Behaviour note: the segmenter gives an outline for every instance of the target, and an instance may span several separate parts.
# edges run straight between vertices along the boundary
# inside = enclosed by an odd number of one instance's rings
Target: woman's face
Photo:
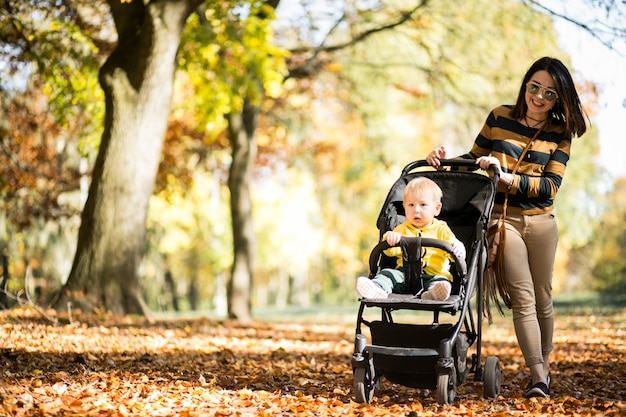
[[[532,75],[526,85],[525,99],[528,109],[528,114],[533,115],[545,115],[556,103],[558,99],[554,81],[549,73],[544,70],[540,70]]]

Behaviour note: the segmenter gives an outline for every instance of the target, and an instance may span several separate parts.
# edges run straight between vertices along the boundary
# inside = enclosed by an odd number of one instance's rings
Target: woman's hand
[[[488,172],[491,177],[492,171],[488,171],[488,167],[492,165],[496,165],[499,173],[499,183],[506,185],[508,187],[509,191],[513,185],[514,181],[514,176],[509,173],[504,173],[502,172],[499,160],[497,158],[489,156],[484,156],[476,159],[476,164],[480,166],[484,170]]]
[[[483,156],[481,157],[480,157],[475,161],[477,165],[479,165],[483,170],[488,171],[489,166],[492,165],[496,165],[498,170],[500,170],[500,162],[497,158],[490,156]]]
[[[440,146],[434,150],[429,153],[425,159],[428,163],[430,165],[435,168],[440,169],[441,167],[440,160],[442,159],[446,159],[446,156],[447,152],[444,146]]]

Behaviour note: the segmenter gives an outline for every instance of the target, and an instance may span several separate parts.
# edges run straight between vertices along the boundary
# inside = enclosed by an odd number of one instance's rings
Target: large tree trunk
[[[254,260],[256,249],[256,242],[252,217],[252,207],[249,187],[252,165],[256,157],[256,144],[254,133],[256,128],[259,109],[246,99],[241,113],[227,115],[229,139],[231,144],[233,157],[229,173],[228,184],[230,193],[234,254],[234,260],[227,292],[228,304],[228,316],[243,321],[251,320],[251,289],[253,280]]]
[[[170,108],[175,67],[175,58],[186,19],[201,0],[166,0],[121,2],[117,0],[109,0],[119,37],[118,45],[100,70],[100,82],[106,96],[106,112],[104,129],[87,201],[83,210],[76,254],[68,280],[54,304],[56,308],[63,308],[68,300],[86,310],[98,306],[116,313],[150,314],[142,299],[139,286],[138,269],[144,253],[147,210],[159,163]]]

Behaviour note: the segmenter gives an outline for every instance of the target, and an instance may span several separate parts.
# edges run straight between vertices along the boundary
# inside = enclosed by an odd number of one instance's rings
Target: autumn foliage
[[[13,225],[19,230],[31,225],[35,219],[51,220],[76,213],[69,208],[59,204],[59,196],[64,193],[74,191],[78,188],[79,174],[77,167],[68,166],[63,137],[59,139],[59,128],[42,107],[41,97],[28,97],[27,93],[22,100],[15,100],[9,104],[3,121],[0,125],[0,192],[3,196],[1,207]]]
[[[521,394],[527,378],[509,318],[500,319],[484,332],[483,353],[499,356],[502,366],[502,393],[497,399],[484,399],[482,383],[470,380],[459,386],[454,405],[440,406],[433,394],[384,382],[369,406],[353,402],[351,357],[355,328],[348,318],[327,317],[326,324],[283,322],[246,324],[205,319],[164,321],[153,324],[127,317],[78,315],[70,320],[60,315],[45,319],[36,311],[24,309],[5,312],[0,319],[0,414],[10,416],[287,416],[423,416],[446,415],[476,416],[545,415],[568,416],[624,415],[626,411],[626,368],[623,362],[626,340],[622,324],[626,318],[626,311],[608,315],[559,315],[557,319],[551,400],[523,399]]]

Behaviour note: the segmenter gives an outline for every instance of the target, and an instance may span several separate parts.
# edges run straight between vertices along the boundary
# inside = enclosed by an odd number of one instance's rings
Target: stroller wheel
[[[455,400],[456,376],[455,378],[456,373],[454,372],[450,374],[446,373],[442,373],[438,374],[437,381],[437,400],[439,404],[445,405],[449,405]]]
[[[369,379],[367,375],[366,368],[362,367],[354,368],[353,369],[354,389],[355,397],[355,401],[358,403],[370,403],[373,397],[374,390],[373,381]]]
[[[500,392],[501,384],[501,374],[499,358],[494,356],[490,356],[486,358],[484,372],[484,398],[494,398],[498,396]]]

